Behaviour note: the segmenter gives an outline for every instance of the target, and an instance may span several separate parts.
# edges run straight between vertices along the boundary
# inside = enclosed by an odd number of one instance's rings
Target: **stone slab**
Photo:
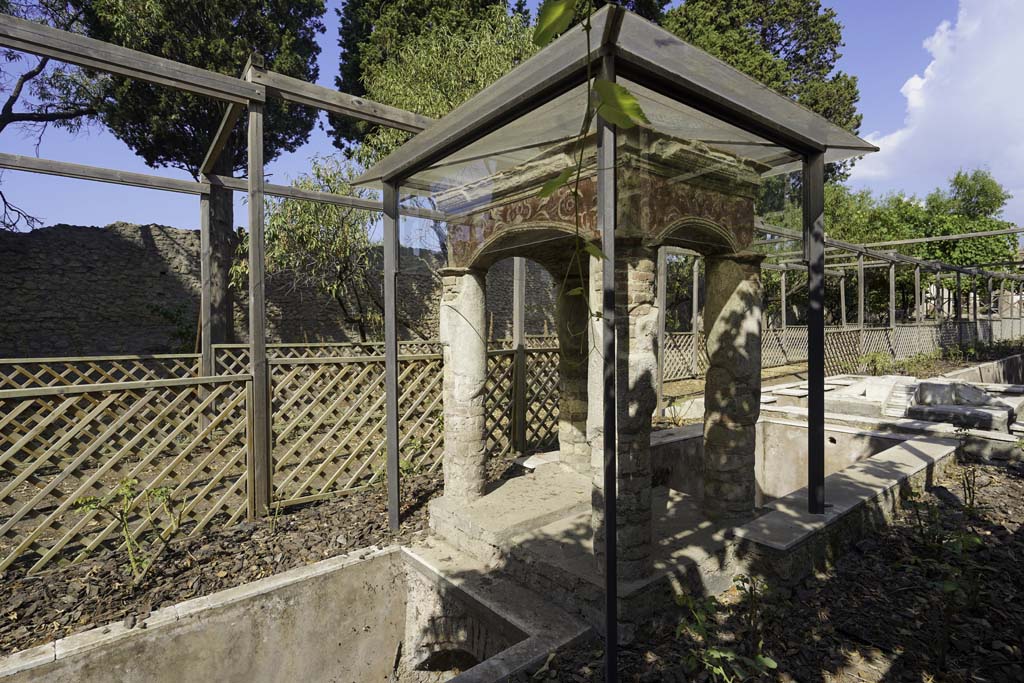
[[[860,505],[886,494],[911,477],[954,455],[957,447],[956,442],[944,439],[917,438],[905,441],[870,458],[853,464],[847,468],[826,478],[825,499],[829,506],[824,515],[814,515],[807,511],[807,489],[803,488],[768,504],[770,512],[738,528],[735,535],[748,541],[779,551],[789,551]]]
[[[1013,409],[1008,407],[961,405],[912,405],[907,410],[907,417],[928,421],[949,423],[956,426],[993,431],[1007,432],[1010,424],[1015,418]]]

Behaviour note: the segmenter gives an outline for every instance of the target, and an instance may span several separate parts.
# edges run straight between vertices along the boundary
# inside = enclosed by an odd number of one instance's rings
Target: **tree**
[[[972,220],[983,218],[998,218],[1012,195],[986,170],[978,169],[968,172],[961,169],[956,172],[949,182],[949,188],[946,192],[938,188],[929,195],[926,200],[929,210],[937,215],[942,213],[962,216]]]
[[[984,171],[958,172],[950,179],[948,191],[935,190],[924,203],[916,197],[897,193],[879,197],[866,190],[855,191],[833,182],[825,186],[825,224],[828,237],[861,244],[934,236],[945,236],[988,231],[1009,227],[1009,223],[996,219],[1009,195],[991,175]],[[930,242],[894,247],[901,253],[918,258],[965,266],[1013,260],[1017,249],[1017,239],[1014,234],[962,240]],[[888,304],[887,270],[883,268],[867,270],[867,315],[883,321]],[[794,202],[788,202],[783,210],[766,214],[766,222],[800,230],[802,220],[800,206]],[[901,301],[913,302],[913,268],[898,267],[896,282]],[[826,288],[826,305],[829,310],[838,311],[838,293],[834,286]],[[925,270],[922,282],[927,286],[933,277]],[[784,243],[777,251],[792,249],[792,243]],[[903,314],[905,319],[910,315],[904,306]]]
[[[379,339],[383,332],[382,250],[380,241],[371,238],[379,217],[373,212],[331,204],[301,200],[268,198],[266,202],[265,244],[266,272],[293,287],[321,292],[335,301],[346,325],[356,331],[361,342]],[[353,163],[332,158],[313,158],[311,172],[296,179],[292,184],[300,189],[370,199],[373,191],[354,187],[351,183],[359,171]],[[429,297],[415,291],[398,304],[397,319],[402,326],[425,340],[434,336],[423,321],[422,306]],[[248,239],[244,236],[231,274],[236,287],[244,287],[248,277]]]
[[[670,0],[628,0],[621,2],[614,0],[595,0],[594,5],[597,9],[607,4],[616,4],[649,20],[656,22],[661,21],[664,16],[664,9],[668,4]]]
[[[104,77],[89,74],[75,67],[53,62],[50,58],[29,56],[12,49],[0,49],[0,135],[9,128],[32,134],[39,140],[51,124],[75,133],[96,114]],[[81,32],[80,15],[63,0],[0,0],[0,12],[68,31]],[[12,230],[37,227],[41,221],[13,203],[0,191],[1,214],[0,229]]]
[[[861,117],[856,110],[859,95],[856,78],[835,69],[841,54],[842,28],[833,9],[822,8],[820,0],[687,0],[683,4],[666,12],[663,24],[666,29],[784,95],[792,98],[853,133],[860,129]]]
[[[678,36],[853,133],[858,133],[862,118],[857,111],[859,96],[857,78],[836,69],[842,45],[842,27],[833,9],[822,8],[820,0],[687,0],[683,4],[668,11],[662,23],[664,27]],[[792,196],[799,183],[799,175],[768,179],[764,184],[759,205],[762,210],[780,210],[786,195]],[[846,179],[851,162],[830,165],[827,176],[831,180]]]
[[[367,96],[366,72],[380,66],[410,41],[422,33],[444,25],[456,33],[495,6],[507,10],[506,0],[395,0],[385,3],[378,0],[346,0],[338,11],[340,21],[339,34],[340,57],[339,74],[336,80],[338,90],[357,96]],[[363,122],[357,122],[348,117],[330,116],[331,130],[336,146],[351,155],[367,133],[375,128]]]
[[[123,0],[74,0],[81,8],[83,25],[91,37],[224,74],[238,77],[251,54],[258,53],[265,59],[266,68],[308,81],[315,81],[318,75],[316,34],[323,31],[324,0],[294,0],[285,4],[263,0],[219,0],[216,4],[199,0],[150,0],[146,2],[127,2]],[[108,95],[98,113],[111,132],[139,154],[150,165],[181,168],[196,176],[225,110],[221,102],[130,78],[113,77],[108,82]],[[292,151],[305,143],[317,117],[316,111],[270,97],[266,103],[264,121],[265,159],[269,162],[283,151]],[[245,121],[235,129],[225,153],[225,170],[232,172],[246,167]]]
[[[211,3],[200,0],[71,0],[82,11],[82,23],[89,36],[137,50],[236,77],[254,52],[263,56],[266,68],[308,81],[315,81],[318,75],[316,34],[323,31],[324,0],[220,0]],[[196,177],[226,108],[221,102],[130,78],[111,77],[99,114],[105,125],[150,165],[182,168]],[[214,343],[230,341],[233,329],[229,273],[236,245],[232,191],[213,187],[210,197],[211,211],[210,227],[214,300],[210,334]],[[268,161],[303,144],[317,119],[317,111],[269,97],[264,109],[264,157]],[[213,172],[228,175],[247,166],[246,121],[242,120],[235,128]]]
[[[369,66],[365,73],[366,94],[370,99],[435,118],[443,116],[512,69],[536,51],[531,30],[519,15],[509,15],[503,8],[496,5],[466,24],[440,24],[410,38],[383,62]],[[388,154],[411,136],[407,132],[380,127],[367,134],[362,145],[355,150],[355,158],[366,167]],[[444,226],[435,221],[424,225],[436,238],[440,251],[446,255],[446,235]]]
[[[372,262],[370,229],[375,217],[369,212],[349,207],[308,201],[268,198],[266,202],[265,242],[267,274],[284,276],[294,286],[321,292],[333,298],[339,306],[345,323],[356,328],[363,342],[376,335],[382,318],[368,305],[367,284],[371,279]],[[313,158],[312,172],[295,180],[293,186],[306,190],[369,198],[369,192],[352,187],[350,182],[354,174],[351,165],[334,160]],[[248,239],[246,234],[239,247],[239,257],[232,270],[232,279],[237,287],[245,288],[248,276]]]

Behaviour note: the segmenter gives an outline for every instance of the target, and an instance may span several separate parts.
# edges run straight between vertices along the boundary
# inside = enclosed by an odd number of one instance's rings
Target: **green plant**
[[[894,360],[890,354],[881,352],[872,352],[861,356],[858,360],[858,364],[867,374],[874,375],[879,375],[892,374],[896,369],[896,365]]]
[[[955,363],[961,363],[964,359],[964,354],[962,349],[957,345],[952,345],[943,348],[943,357],[948,361]]]
[[[904,373],[911,376],[921,378],[929,377],[938,374],[939,370],[939,364],[942,359],[942,353],[940,349],[935,351],[918,353],[911,356],[902,361],[900,365]]]
[[[195,350],[198,320],[196,313],[188,306],[183,304],[175,307],[165,306],[151,303],[148,307],[151,313],[171,326],[171,352],[178,353],[190,353]]]
[[[930,499],[925,499],[916,491],[910,490],[903,496],[906,504],[912,512],[915,530],[921,545],[932,555],[938,554],[942,546],[943,534],[940,511],[937,505]]]
[[[967,512],[973,514],[977,509],[977,468],[970,465],[965,465],[961,467],[960,476],[960,482],[963,498],[964,505]]]
[[[677,626],[676,635],[680,638],[685,637],[691,644],[683,662],[690,673],[706,672],[712,680],[730,683],[752,680],[777,668],[777,662],[763,653],[763,601],[766,591],[764,582],[754,577],[740,575],[733,580],[741,596],[739,617],[744,636],[737,649],[725,647],[726,640],[719,628],[719,616],[722,606],[716,597],[696,597],[686,594],[677,595],[676,603],[688,611],[688,617]]]
[[[183,509],[174,503],[172,487],[155,487],[138,492],[138,479],[123,478],[116,487],[104,497],[90,496],[77,499],[72,506],[83,513],[102,512],[115,521],[121,533],[134,585],[139,585],[174,535],[180,530]],[[147,538],[143,533],[133,533],[131,524],[141,517],[144,521],[142,528],[156,531],[155,538]],[[162,525],[159,520],[161,516],[166,520]]]

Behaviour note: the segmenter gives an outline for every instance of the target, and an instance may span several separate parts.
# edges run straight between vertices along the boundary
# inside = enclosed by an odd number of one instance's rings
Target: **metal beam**
[[[881,260],[887,263],[892,262],[913,265],[920,265],[931,270],[946,270],[968,274],[977,274],[985,276],[989,272],[976,268],[970,268],[932,261],[923,260],[893,252],[880,252],[870,248],[855,244],[829,238],[825,238],[825,245],[833,246],[849,252]],[[800,234],[789,229],[767,224],[762,219],[755,219],[755,228],[758,232],[795,237]],[[1024,275],[1007,275],[1008,278],[1024,281]],[[851,264],[832,264],[836,267],[843,267]],[[1001,275],[997,273],[993,275]]]
[[[265,101],[265,90],[262,85],[144,53],[0,13],[0,45],[95,70],[166,86],[182,91],[242,104]]]
[[[691,369],[693,377],[698,377],[700,368],[700,350],[701,332],[698,328],[700,320],[699,308],[700,260],[700,256],[694,255],[692,269],[692,285],[691,298],[692,302],[691,313],[692,348],[691,359]]]
[[[526,435],[527,390],[527,364],[525,338],[525,308],[527,271],[525,257],[513,257],[513,323],[512,328],[513,345],[515,349],[513,379],[513,430],[512,434],[514,450],[521,455],[525,455],[527,450]]]
[[[845,328],[847,325],[846,292],[846,276],[844,274],[840,276],[840,304],[841,326]]]
[[[865,321],[865,275],[863,259],[863,255],[858,255],[857,271],[858,291],[858,326],[863,329]]]
[[[888,279],[889,289],[889,328],[894,329],[896,325],[895,280],[895,264],[890,262],[889,267]]]
[[[617,514],[617,364],[615,278],[616,263],[615,244],[617,205],[616,190],[616,128],[598,115],[597,120],[597,220],[600,233],[602,250],[605,256],[602,260],[602,319],[603,401],[603,468],[605,544],[605,678],[609,683],[617,680],[618,631]],[[608,56],[601,61],[601,78],[615,82],[614,57]]]
[[[805,156],[802,173],[804,246],[807,260],[809,301],[808,310],[808,372],[808,509],[811,514],[825,514],[825,434],[824,427],[825,331],[824,308],[825,283],[824,176],[824,153],[815,153]]]
[[[1009,228],[989,231],[982,231],[971,233],[963,233],[951,235],[941,235],[880,242],[864,243],[859,246],[869,248],[900,246],[939,242],[949,242],[1004,235],[1024,233],[1024,227]],[[794,251],[790,252],[782,252],[768,255],[775,257],[800,256],[803,252]],[[786,241],[791,238],[771,240],[761,240],[751,243],[759,245],[770,244]],[[842,250],[839,246],[826,246],[826,252]]]
[[[921,266],[915,266],[914,276],[915,314],[915,318],[918,323],[923,323],[923,310],[924,298],[921,289]]]
[[[780,323],[781,329],[785,330],[787,326],[788,313],[787,296],[787,285],[786,270],[783,270],[780,275],[780,300],[781,308]]]

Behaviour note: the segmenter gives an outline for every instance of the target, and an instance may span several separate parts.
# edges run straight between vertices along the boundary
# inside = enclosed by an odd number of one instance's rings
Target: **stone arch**
[[[534,223],[530,222],[507,227],[489,236],[476,248],[468,259],[467,267],[485,271],[498,262],[507,258],[524,257],[537,263],[547,270],[554,279],[559,280],[563,277],[571,261],[571,255],[576,236],[575,227],[555,223]],[[584,277],[589,263],[584,258],[582,264]]]
[[[707,256],[742,252],[750,246],[753,234],[753,225],[748,229],[740,229],[724,226],[719,223],[700,216],[684,216],[674,220],[654,236],[652,243],[658,246],[673,246],[692,250],[702,255]]]

